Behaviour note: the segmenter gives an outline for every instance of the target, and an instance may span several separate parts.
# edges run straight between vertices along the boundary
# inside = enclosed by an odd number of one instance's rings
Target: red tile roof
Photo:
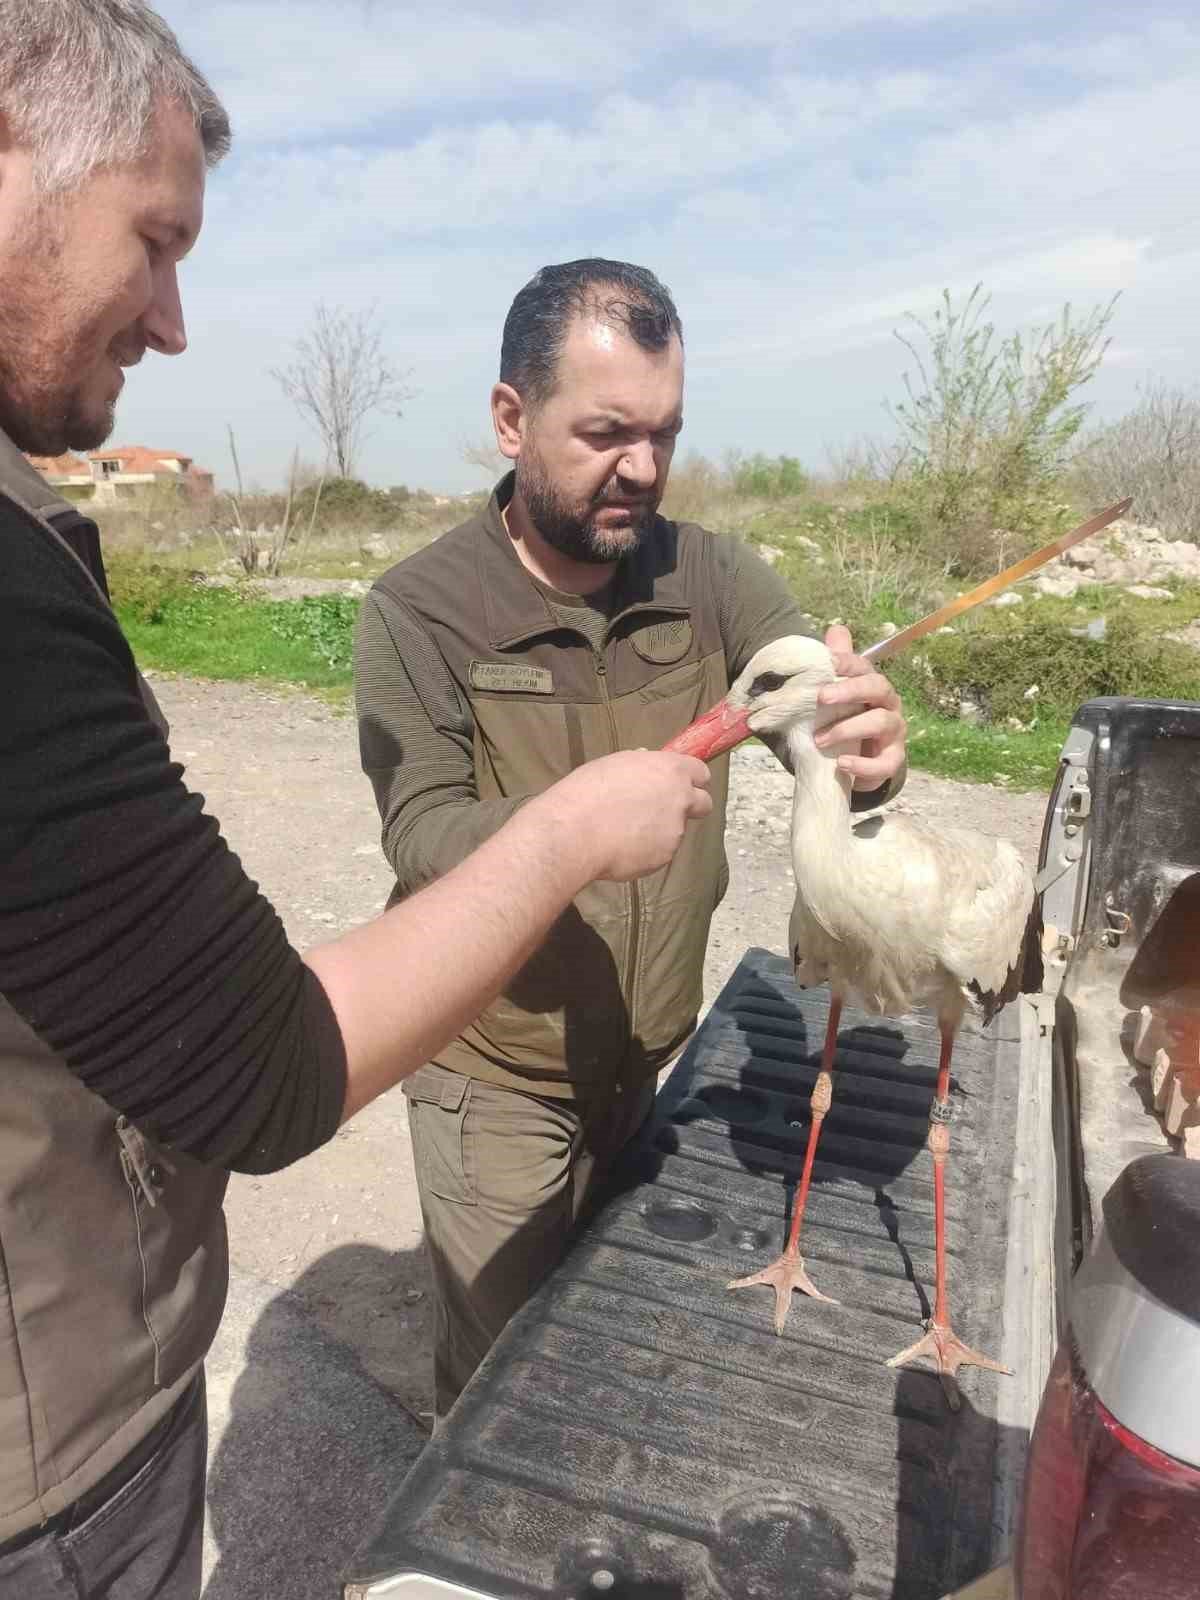
[[[86,459],[70,452],[51,458],[30,456],[26,457],[36,469],[48,478],[69,477],[93,477],[92,462],[111,461],[118,463],[119,474],[177,478],[190,481],[193,490],[212,487],[213,475],[195,464],[193,458],[172,450],[152,450],[140,445],[100,449],[90,452]],[[178,469],[167,464],[178,462]]]
[[[68,452],[61,455],[49,458],[34,456],[26,457],[37,470],[45,476],[90,475],[90,468],[88,460]]]
[[[165,462],[178,461],[185,470],[191,463],[191,458],[179,452],[167,450],[159,451],[137,445],[125,447],[116,447],[90,452],[90,460],[119,460],[122,472],[138,474],[151,474],[163,471]]]

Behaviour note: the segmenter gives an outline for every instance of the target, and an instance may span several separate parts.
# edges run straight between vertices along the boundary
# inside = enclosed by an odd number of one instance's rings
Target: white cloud
[[[563,94],[604,84],[628,69],[628,54],[618,38],[553,19],[537,23],[427,5],[400,9],[293,1],[283,6],[270,0],[221,0],[193,11],[181,25],[187,43],[226,98],[239,139],[276,145],[343,136],[431,110],[442,116],[488,104],[505,104],[532,90]]]
[[[1111,410],[1154,370],[1177,381],[1200,361],[1200,225],[1190,199],[1199,165],[1200,30],[1152,0],[1132,26],[1105,0],[1085,12],[1047,0],[851,0],[825,7],[662,0],[620,28],[601,26],[584,0],[439,13],[427,0],[333,8],[308,1],[218,0],[186,14],[172,1],[183,39],[230,97],[243,138],[237,155],[212,183],[207,234],[185,276],[194,350],[184,363],[141,368],[125,399],[121,430],[193,449],[221,469],[227,417],[255,477],[278,477],[301,430],[267,377],[317,301],[380,306],[392,346],[421,393],[402,425],[380,424],[363,463],[374,478],[450,487],[477,481],[456,459],[459,441],[483,433],[503,314],[514,292],[541,263],[595,252],[646,261],[674,288],[689,332],[688,445],[785,449],[819,460],[823,444],[880,426],[882,395],[895,392],[905,358],[890,333],[907,311],[929,312],[945,285],[962,294],[982,278],[1001,328],[1045,320],[1068,298],[1081,309],[1123,289],[1114,328],[1118,344],[1094,391]]]
[[[738,179],[760,182],[773,171],[787,184],[795,173],[847,141],[859,141],[880,124],[921,112],[946,91],[930,76],[907,72],[860,81],[781,76],[760,92],[708,80],[682,83],[658,99],[619,93],[598,99],[578,127],[548,118],[524,121],[505,119],[464,127],[443,124],[410,143],[379,147],[327,146],[263,152],[245,160],[227,180],[215,179],[212,202],[224,225],[238,215],[254,228],[243,232],[242,247],[258,252],[264,232],[278,243],[319,253],[449,233],[470,236],[508,228],[522,234],[568,216],[588,218],[605,230],[666,200],[698,196],[701,207],[710,188]]]
[[[239,141],[244,145],[308,143],[388,128],[421,116],[477,122],[526,98],[551,97],[569,114],[580,93],[604,96],[644,82],[651,90],[671,82],[696,50],[719,48],[732,77],[752,79],[765,60],[794,55],[854,29],[876,32],[956,18],[1017,16],[1033,8],[1034,0],[851,0],[820,7],[746,0],[661,0],[619,27],[598,26],[594,4],[533,4],[447,10],[428,1],[328,5],[322,0],[217,0],[185,11],[181,0],[172,0],[162,8],[229,105]]]

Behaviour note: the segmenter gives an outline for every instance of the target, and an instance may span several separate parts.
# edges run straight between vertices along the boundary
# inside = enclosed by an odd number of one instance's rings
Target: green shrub
[[[317,505],[316,528],[323,529],[338,526],[350,526],[368,529],[383,527],[395,521],[400,508],[409,497],[402,485],[391,491],[375,489],[360,480],[348,478],[327,478],[323,484],[312,483],[297,492],[292,505],[292,525],[302,530],[307,528]]]
[[[1089,639],[1060,622],[989,624],[927,639],[912,656],[889,663],[887,670],[902,690],[942,714],[954,715],[964,697],[979,706],[983,721],[1004,725],[1011,717],[1025,724],[1047,716],[1068,720],[1083,701],[1100,696],[1130,696],[1200,698],[1200,657],[1186,646],[1163,638],[1130,616],[1110,618],[1104,639]]]
[[[758,453],[746,459],[734,457],[730,465],[730,478],[734,492],[744,496],[775,500],[803,495],[810,489],[810,479],[797,458],[783,455],[774,458]]]
[[[168,609],[194,598],[197,593],[196,574],[178,568],[136,559],[118,558],[106,562],[107,575],[114,606],[143,622],[158,623],[162,621]]]
[[[986,315],[989,299],[979,284],[959,307],[946,290],[931,319],[908,318],[913,332],[896,331],[916,365],[903,379],[907,398],[889,408],[903,435],[904,451],[896,485],[910,498],[925,552],[955,574],[994,571],[1061,528],[1069,514],[1061,487],[1073,444],[1088,409],[1076,396],[1096,373],[1108,344],[1106,334],[1115,302],[1093,309],[1081,323],[1066,304],[1057,320],[1024,336],[1019,331],[1001,340]]]

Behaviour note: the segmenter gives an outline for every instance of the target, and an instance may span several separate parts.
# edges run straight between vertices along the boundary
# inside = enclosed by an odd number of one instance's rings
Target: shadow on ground
[[[419,1251],[388,1252],[367,1244],[335,1248],[312,1264],[288,1291],[278,1292],[246,1275],[233,1279],[224,1325],[208,1362],[213,1447],[208,1482],[208,1555],[205,1600],[331,1600],[340,1593],[340,1577],[353,1553],[370,1532],[427,1440],[420,1422],[365,1369],[354,1350],[324,1332],[310,1310],[352,1278],[382,1276],[409,1282],[419,1269]]]

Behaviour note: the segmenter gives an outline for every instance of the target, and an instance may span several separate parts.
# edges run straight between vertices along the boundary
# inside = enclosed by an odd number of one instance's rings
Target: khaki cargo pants
[[[643,1122],[654,1101],[655,1081],[634,1087],[603,1086],[585,1098],[566,1100],[545,1098],[470,1079],[436,1065],[426,1065],[404,1082],[417,1178],[435,1292],[435,1411],[442,1420],[508,1321],[560,1259],[570,1229],[596,1183]]]

